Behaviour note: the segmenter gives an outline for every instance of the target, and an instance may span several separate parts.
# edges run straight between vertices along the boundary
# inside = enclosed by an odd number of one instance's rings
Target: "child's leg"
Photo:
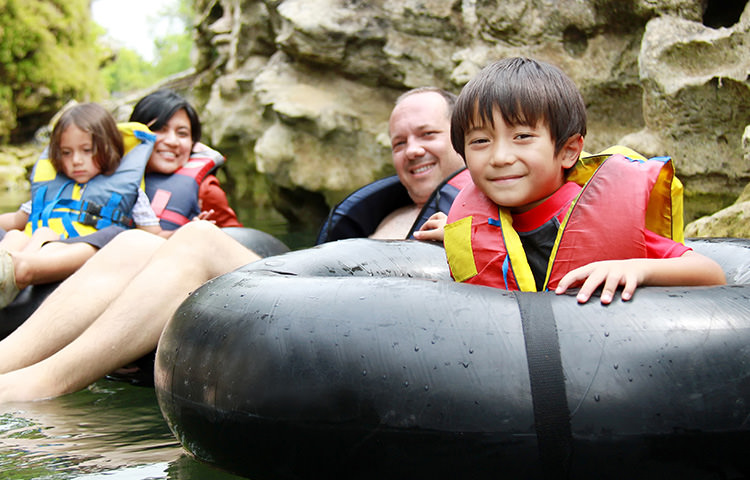
[[[60,235],[50,228],[44,227],[40,227],[32,234],[31,238],[23,249],[24,252],[31,253],[39,250],[46,243],[61,239]]]
[[[59,239],[59,235],[49,228],[40,228],[30,238],[20,231],[9,231],[3,240],[9,239],[7,246],[21,247],[20,249],[1,252],[0,265],[0,309],[11,303],[21,290],[29,285],[48,283],[63,280],[72,274],[96,253],[97,249],[87,243],[65,244],[53,241]]]
[[[0,248],[9,252],[17,252],[22,250],[28,246],[30,242],[30,237],[29,237],[21,231],[17,230],[8,230],[0,243]]]
[[[18,288],[22,289],[29,285],[49,283],[62,280],[73,274],[90,258],[97,252],[97,248],[87,243],[68,243],[50,242],[35,251],[32,248],[30,253],[26,250],[12,255],[15,266],[15,280]]]

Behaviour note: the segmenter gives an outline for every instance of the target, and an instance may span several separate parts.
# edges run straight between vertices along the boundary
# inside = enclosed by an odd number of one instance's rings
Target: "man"
[[[438,212],[447,213],[457,193],[470,179],[463,162],[450,143],[450,117],[456,98],[454,94],[432,87],[425,87],[407,91],[397,99],[389,121],[389,134],[391,141],[393,162],[397,175],[376,181],[354,192],[332,210],[317,239],[317,244],[347,238],[365,237],[387,239],[416,238],[422,240],[440,240],[440,222],[429,217]]]
[[[27,321],[0,343],[0,402],[25,401],[53,397],[79,390],[110,372],[145,355],[154,349],[164,326],[189,293],[210,279],[260,259],[255,252],[250,251],[208,222],[192,222],[177,230],[168,240],[136,231],[128,231],[120,234],[56,289]],[[371,236],[379,238],[406,238],[415,221],[423,223],[427,232],[419,238],[430,239],[440,238],[440,221],[423,222],[419,214],[443,179],[464,165],[451,145],[450,132],[451,95],[433,88],[409,91],[398,99],[389,122],[394,164],[399,179],[411,201],[393,210],[377,223]]]

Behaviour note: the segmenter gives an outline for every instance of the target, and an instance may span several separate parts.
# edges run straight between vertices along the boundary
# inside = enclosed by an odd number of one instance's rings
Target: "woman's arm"
[[[242,227],[234,210],[229,206],[226,194],[221,187],[217,178],[212,175],[208,175],[203,181],[199,188],[199,201],[201,210],[205,212],[213,210],[213,212],[207,219],[212,221],[219,227]]]

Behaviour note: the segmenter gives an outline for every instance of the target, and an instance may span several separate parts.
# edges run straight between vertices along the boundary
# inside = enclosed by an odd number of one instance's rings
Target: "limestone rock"
[[[750,238],[750,184],[747,184],[734,204],[710,216],[703,217],[687,225],[685,232],[686,237],[729,237]],[[750,161],[750,124],[745,129],[742,139],[742,145],[744,153],[743,158],[746,163]]]
[[[728,206],[750,179],[749,162],[741,160],[740,139],[750,114],[748,35],[749,7],[743,15],[713,0],[522,0],[513,3],[497,0],[372,0],[200,0],[196,2],[197,47],[195,81],[189,92],[201,109],[208,141],[228,156],[227,182],[234,187],[231,201],[241,204],[250,197],[258,176],[271,186],[271,203],[291,219],[317,224],[319,215],[351,190],[392,171],[386,122],[395,96],[412,87],[434,85],[457,92],[484,65],[503,56],[524,55],[557,64],[580,86],[590,115],[586,149],[593,152],[620,142],[649,155],[672,155],[687,189],[687,220]],[[301,203],[311,204],[310,209],[299,209]]]
[[[648,134],[659,140],[653,143],[662,148],[661,154],[667,154],[674,158],[679,176],[685,185],[689,201],[691,196],[702,195],[716,200],[706,210],[697,210],[694,214],[705,214],[713,212],[716,203],[724,207],[735,198],[750,179],[750,164],[742,158],[742,133],[750,118],[750,84],[747,80],[750,73],[750,23],[747,16],[732,28],[711,29],[697,22],[674,17],[657,17],[648,23],[642,40],[639,59],[640,77],[644,91],[644,117]]]

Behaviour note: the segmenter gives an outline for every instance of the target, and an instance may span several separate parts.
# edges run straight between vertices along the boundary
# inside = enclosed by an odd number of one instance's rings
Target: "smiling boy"
[[[581,156],[586,128],[585,104],[576,86],[562,71],[551,65],[525,58],[510,58],[489,65],[463,88],[452,116],[451,135],[454,148],[464,158],[475,184],[463,189],[452,206],[445,231],[445,247],[454,280],[515,290],[538,291],[553,289],[558,294],[579,285],[578,302],[586,302],[597,288],[602,285],[601,303],[610,303],[618,286],[623,285],[622,300],[629,300],[638,285],[709,285],[726,283],[719,265],[680,243],[653,232],[671,231],[671,217],[662,215],[654,222],[647,213],[666,205],[659,194],[672,180],[671,162],[663,158],[643,161],[617,155],[607,158],[584,188],[565,179]]]

